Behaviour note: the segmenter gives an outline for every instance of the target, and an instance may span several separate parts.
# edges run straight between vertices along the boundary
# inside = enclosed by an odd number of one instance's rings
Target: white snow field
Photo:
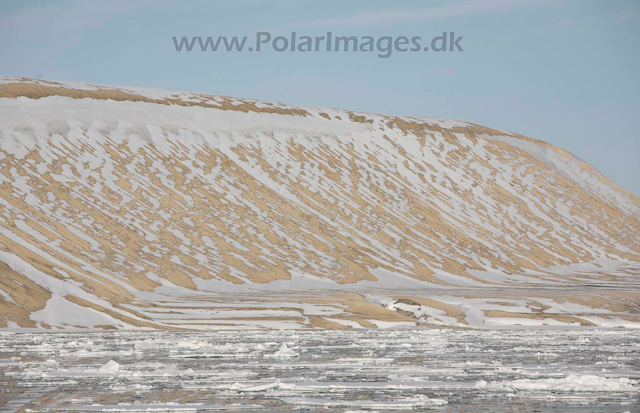
[[[640,333],[634,330],[511,331],[407,330],[369,330],[343,331],[252,331],[177,333],[162,332],[46,333],[0,333],[1,409],[32,411],[207,411],[215,410],[310,411],[411,411],[531,412],[536,411],[637,411],[640,406]]]

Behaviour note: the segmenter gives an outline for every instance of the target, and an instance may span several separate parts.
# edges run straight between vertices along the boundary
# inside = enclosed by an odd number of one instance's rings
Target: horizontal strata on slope
[[[384,285],[402,285],[415,278],[427,286],[512,285],[540,282],[566,282],[598,273],[598,281],[620,281],[628,271],[634,276],[640,256],[640,200],[566,151],[540,141],[463,122],[426,118],[392,117],[330,109],[301,107],[198,94],[7,78],[0,78],[0,281],[3,322],[28,327],[39,325],[29,315],[49,305],[67,311],[75,304],[135,325],[154,327],[153,317],[132,311],[130,303],[154,304],[159,287],[178,297],[192,290],[217,292],[227,287],[295,278],[304,286],[336,289],[353,282],[384,280]],[[632,269],[615,273],[605,268],[582,275],[571,271],[576,265],[597,260]]]

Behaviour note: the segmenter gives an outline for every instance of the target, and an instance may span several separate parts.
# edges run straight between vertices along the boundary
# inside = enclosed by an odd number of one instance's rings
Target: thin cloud
[[[543,3],[530,0],[488,0],[486,1],[469,1],[436,7],[419,9],[390,9],[365,12],[344,16],[300,22],[290,27],[298,27],[317,28],[353,26],[366,27],[387,25],[400,22],[414,22],[443,19],[486,12],[493,11],[501,11],[520,6]]]

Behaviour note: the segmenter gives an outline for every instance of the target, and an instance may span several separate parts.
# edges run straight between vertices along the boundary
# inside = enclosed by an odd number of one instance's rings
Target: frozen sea
[[[249,331],[193,333],[145,332],[77,333],[0,333],[0,410],[77,411],[238,411],[249,410],[272,411],[465,411],[469,412],[556,411],[640,411],[640,331],[619,329],[478,331],[472,330],[373,330]]]

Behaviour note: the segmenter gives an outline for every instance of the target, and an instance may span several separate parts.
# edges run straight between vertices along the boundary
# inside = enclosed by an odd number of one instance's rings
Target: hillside
[[[430,118],[398,117],[331,109],[294,106],[202,94],[0,77],[0,327],[49,329],[176,328],[340,328],[413,326],[494,327],[524,325],[640,326],[640,198],[620,187],[568,151],[536,139],[468,123]]]

